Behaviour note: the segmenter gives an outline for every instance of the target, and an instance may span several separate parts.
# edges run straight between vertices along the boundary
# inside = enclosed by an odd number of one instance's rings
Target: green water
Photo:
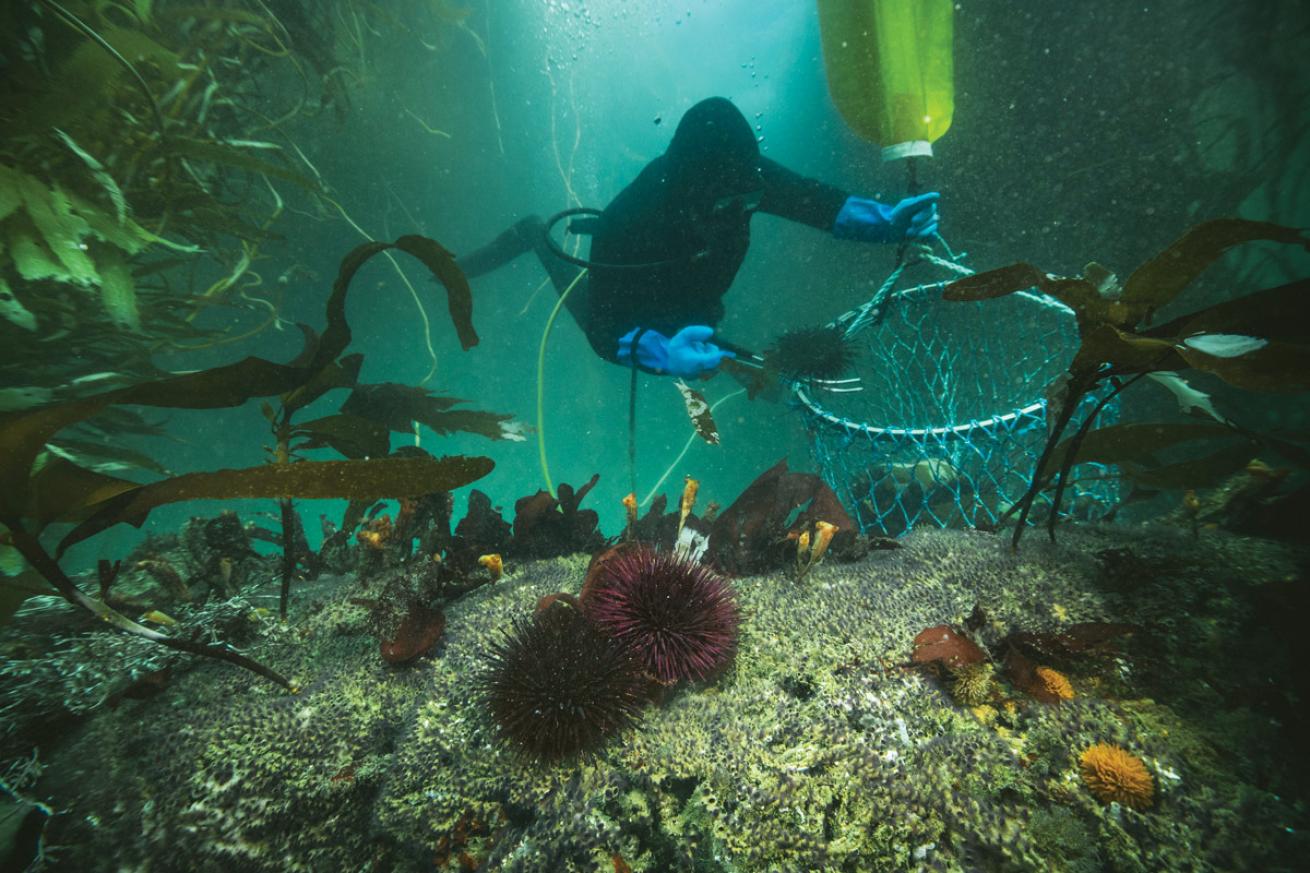
[[[745,608],[738,666],[712,683],[681,686],[645,713],[645,726],[584,763],[531,766],[496,743],[468,686],[482,644],[552,591],[579,591],[587,553],[536,564],[507,550],[510,586],[449,597],[442,647],[408,671],[378,666],[376,617],[355,601],[385,601],[393,580],[420,578],[429,554],[370,560],[363,545],[318,580],[298,575],[286,624],[277,624],[281,516],[273,498],[170,502],[70,547],[60,563],[95,604],[97,562],[123,559],[124,616],[164,632],[234,645],[304,688],[303,710],[251,674],[87,623],[6,545],[3,743],[7,869],[23,869],[37,853],[18,827],[38,801],[53,811],[46,870],[175,870],[502,869],[507,870],[1296,869],[1306,811],[1304,790],[1275,764],[1306,722],[1301,634],[1283,619],[1304,603],[1306,451],[1307,298],[1282,297],[1286,317],[1205,329],[1279,344],[1255,386],[1221,368],[1176,368],[1187,384],[1141,381],[1108,406],[1103,423],[1209,424],[1216,430],[1186,445],[1105,457],[1091,491],[1070,494],[1070,543],[1049,547],[1034,529],[1015,559],[997,536],[978,550],[962,532],[939,533],[921,505],[952,527],[988,527],[1022,496],[1043,445],[1051,383],[1079,347],[1072,310],[1047,334],[1034,311],[996,306],[864,332],[853,370],[867,390],[857,401],[809,390],[857,427],[829,433],[801,408],[793,387],[752,400],[728,371],[691,383],[714,408],[718,445],[696,437],[674,379],[603,361],[564,308],[533,253],[470,281],[476,345],[463,349],[442,286],[415,258],[377,255],[355,274],[344,309],[361,384],[398,383],[504,416],[518,440],[399,424],[388,448],[488,458],[493,469],[451,493],[457,523],[476,487],[512,522],[517,499],[600,476],[581,504],[599,515],[598,541],[621,535],[630,490],[644,513],[662,495],[676,512],[686,476],[699,481],[699,504],[727,506],[776,462],[823,476],[864,534],[913,534],[906,549],[822,565],[806,584],[778,563],[737,582]],[[830,99],[816,6],[795,0],[649,2],[238,0],[90,3],[23,0],[0,10],[0,344],[0,428],[12,457],[22,415],[108,390],[253,358],[290,363],[328,322],[325,310],[342,259],[359,244],[417,233],[466,256],[525,216],[607,205],[666,149],[685,111],[708,97],[725,96],[742,112],[765,158],[853,195],[894,203],[912,191],[940,191],[939,275],[920,260],[898,288],[1026,261],[1042,273],[1078,277],[1093,260],[1123,279],[1203,220],[1236,217],[1294,229],[1310,226],[1309,19],[1302,4],[962,2],[954,5],[954,121],[927,159],[893,162],[851,131]],[[865,304],[908,257],[903,246],[848,241],[763,212],[750,219],[750,250],[725,297],[719,335],[762,352],[788,331],[827,324]],[[919,630],[964,622],[976,604],[993,619],[974,630],[999,668],[1008,634],[1089,622],[1133,624],[1132,646],[1074,676],[1078,703],[1011,717],[957,706],[948,677],[901,673]],[[178,474],[266,465],[276,444],[260,397],[204,408],[131,407],[154,433],[108,425],[47,438],[73,463],[134,484]],[[141,561],[179,560],[178,532],[228,509],[272,538],[251,540],[249,587],[180,601],[160,595]],[[1306,278],[1310,256],[1294,238],[1237,245],[1139,327]],[[1147,813],[1101,806],[1080,787],[1074,746],[1103,739],[1148,758],[1161,798]],[[245,831],[176,787],[213,788],[216,748],[263,779],[249,797],[304,806],[304,840],[287,836],[293,814]],[[942,455],[899,454],[860,428],[952,426],[1037,405],[1027,439],[992,452],[971,436]],[[45,513],[15,496],[0,516],[35,533],[48,553],[85,513]],[[348,512],[342,498],[295,501],[312,550]],[[1129,473],[1200,459],[1203,475],[1148,487]],[[929,362],[875,355],[909,335],[937,337]],[[295,414],[297,423],[338,413],[347,392],[334,389]],[[935,789],[984,798],[987,814],[932,805]],[[121,694],[166,665],[166,691],[143,700]],[[260,756],[300,719],[310,741]],[[104,742],[105,785],[83,791]],[[1138,601],[1123,578],[1134,573],[1157,580]],[[138,832],[99,824],[120,813],[144,821]],[[15,468],[1,487],[28,488],[28,470]],[[298,451],[301,460],[341,460],[323,448]],[[153,609],[183,626],[145,622]]]

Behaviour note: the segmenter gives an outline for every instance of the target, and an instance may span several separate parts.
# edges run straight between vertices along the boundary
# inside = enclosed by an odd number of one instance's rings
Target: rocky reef
[[[442,640],[425,656],[400,666],[381,658],[369,603],[395,579],[326,574],[297,590],[287,624],[233,604],[227,623],[247,622],[242,650],[297,682],[295,695],[220,663],[183,660],[153,694],[121,695],[64,723],[65,737],[46,749],[25,793],[53,810],[44,835],[50,869],[163,871],[482,870],[510,871],[1095,870],[1295,869],[1306,852],[1305,680],[1301,678],[1307,555],[1296,547],[1219,532],[1151,526],[1070,526],[1055,545],[1032,537],[1014,554],[1003,535],[926,529],[846,564],[827,559],[799,582],[792,573],[734,579],[743,620],[734,663],[712,682],[668,687],[637,723],[594,754],[556,764],[534,760],[500,742],[475,687],[491,641],[548,594],[579,591],[587,556],[506,563],[503,576],[447,606]],[[1005,641],[1048,639],[1095,621],[1121,630],[1105,645],[1051,649],[1042,668],[1068,682],[1059,695],[1031,694],[1001,660]],[[1118,746],[1146,769],[1132,775],[1151,792],[1138,803],[1105,802],[1084,780],[1079,758],[1098,742]],[[915,636],[942,624],[968,636],[989,666],[955,674],[915,661]],[[86,652],[106,632],[86,631]]]

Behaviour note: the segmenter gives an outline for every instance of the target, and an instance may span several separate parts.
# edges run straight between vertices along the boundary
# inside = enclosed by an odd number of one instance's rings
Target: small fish
[[[142,620],[165,626],[175,626],[179,624],[177,620],[159,610],[151,610],[143,615]]]

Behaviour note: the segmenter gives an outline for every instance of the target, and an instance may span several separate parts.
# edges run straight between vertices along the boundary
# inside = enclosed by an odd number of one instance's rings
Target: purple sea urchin
[[[582,605],[588,617],[605,633],[627,645],[650,672],[663,684],[683,679],[704,679],[724,668],[734,656],[740,615],[733,589],[725,578],[698,562],[642,548],[620,553],[607,560],[601,567]]]
[[[840,327],[826,326],[791,330],[779,336],[772,347],[765,353],[765,360],[779,373],[788,379],[836,379],[848,374],[856,359],[856,347]]]
[[[512,629],[490,647],[487,668],[480,680],[482,694],[501,737],[538,758],[557,759],[596,749],[609,736],[634,723],[645,698],[645,684],[638,662],[616,641],[599,632],[576,607],[556,602],[531,618],[515,620]]]

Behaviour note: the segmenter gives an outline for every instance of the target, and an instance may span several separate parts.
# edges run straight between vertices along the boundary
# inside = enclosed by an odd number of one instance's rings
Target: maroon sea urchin
[[[625,644],[660,682],[671,683],[680,679],[704,679],[725,667],[734,656],[740,615],[733,589],[726,579],[700,563],[643,548],[617,554],[602,565],[593,586],[582,600],[585,613],[603,632]]]
[[[610,735],[634,723],[645,699],[645,684],[639,665],[622,645],[599,632],[575,607],[557,602],[530,618],[516,620],[511,630],[489,647],[488,663],[478,685],[500,735],[528,753],[544,759],[557,759],[596,749]]]

